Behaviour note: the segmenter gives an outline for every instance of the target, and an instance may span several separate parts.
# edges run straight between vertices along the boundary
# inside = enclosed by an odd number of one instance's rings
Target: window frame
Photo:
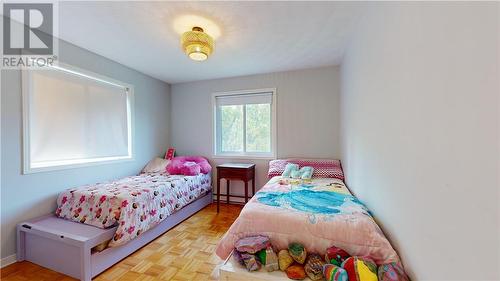
[[[242,159],[276,159],[277,151],[277,105],[276,107],[277,93],[276,88],[262,88],[260,89],[241,90],[222,92],[216,92],[212,94],[212,139],[212,157],[215,158]],[[220,152],[218,145],[221,137],[218,128],[218,122],[217,118],[221,115],[218,113],[219,109],[216,101],[217,97],[226,96],[248,95],[255,94],[262,94],[265,93],[272,93],[271,114],[271,153],[247,152]],[[243,111],[244,147],[246,140],[246,110]]]
[[[128,135],[128,155],[124,156],[118,156],[94,158],[83,160],[82,159],[74,160],[60,161],[66,163],[40,167],[32,167],[31,163],[30,138],[31,125],[30,114],[31,110],[30,97],[33,90],[32,80],[33,74],[31,69],[24,67],[21,69],[22,81],[22,116],[23,128],[22,133],[23,151],[22,155],[23,161],[23,166],[22,168],[23,174],[28,174],[42,172],[46,172],[77,168],[86,167],[125,162],[130,162],[135,160],[135,137],[134,86],[130,84],[120,81],[89,71],[81,69],[77,67],[62,63],[58,63],[58,65],[45,65],[44,67],[82,77],[102,83],[113,85],[125,89],[127,96],[127,113]],[[36,71],[46,71],[42,69]]]

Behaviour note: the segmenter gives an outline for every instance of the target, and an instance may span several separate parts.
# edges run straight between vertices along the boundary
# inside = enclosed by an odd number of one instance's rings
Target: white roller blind
[[[128,89],[119,85],[109,83],[91,77],[55,69],[53,70],[39,70],[30,72],[29,91],[29,110],[28,115],[30,166],[32,168],[56,166],[68,164],[94,162],[92,161],[119,157],[131,157],[131,136],[130,107]]]
[[[246,94],[226,95],[216,96],[216,106],[230,105],[234,105],[255,104],[272,104],[272,93],[253,93],[251,94]]]

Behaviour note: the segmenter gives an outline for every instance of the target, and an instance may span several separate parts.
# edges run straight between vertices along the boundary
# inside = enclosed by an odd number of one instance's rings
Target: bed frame
[[[117,227],[105,229],[58,218],[51,214],[18,224],[17,229],[17,261],[26,260],[84,281],[89,281],[94,277],[164,233],[203,208],[212,202],[212,192],[192,202],[168,217],[158,225],[125,244],[120,246],[108,248],[100,252],[92,253],[91,249],[101,243],[112,239]]]

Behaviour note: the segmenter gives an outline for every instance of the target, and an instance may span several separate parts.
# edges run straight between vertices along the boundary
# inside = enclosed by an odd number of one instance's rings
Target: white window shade
[[[271,91],[270,93],[260,93],[250,94],[230,95],[216,96],[216,106],[233,105],[256,104],[272,104],[273,95]]]
[[[90,74],[61,69],[51,69],[49,70],[30,70],[26,75],[28,91],[25,95],[25,133],[25,158],[26,170],[31,171],[41,168],[60,167],[132,158],[131,89],[126,86],[111,82]]]

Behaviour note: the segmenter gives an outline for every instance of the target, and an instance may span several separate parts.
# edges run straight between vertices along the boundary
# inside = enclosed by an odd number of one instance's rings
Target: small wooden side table
[[[217,165],[217,212],[219,212],[220,198],[220,182],[222,178],[225,178],[227,183],[227,193],[225,194],[227,197],[227,203],[229,203],[230,191],[230,180],[240,180],[244,182],[245,186],[245,204],[248,200],[248,182],[252,179],[252,197],[255,193],[255,164],[226,163],[226,164]],[[234,195],[231,197],[244,197]]]

